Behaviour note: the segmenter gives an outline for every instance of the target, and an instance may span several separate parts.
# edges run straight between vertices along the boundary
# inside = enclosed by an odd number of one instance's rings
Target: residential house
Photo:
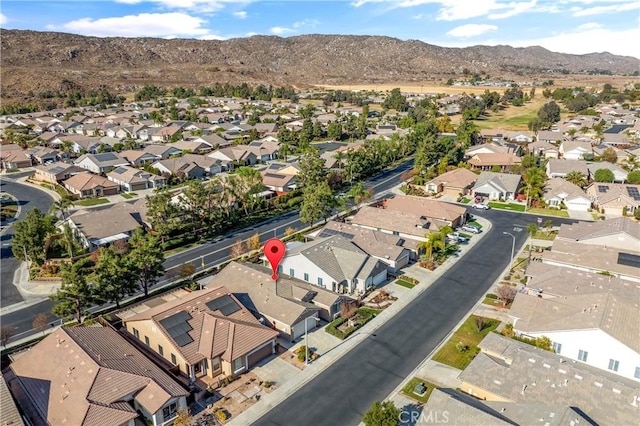
[[[482,143],[489,142],[500,142],[504,140],[506,136],[506,131],[498,129],[481,129],[479,135],[479,139]]]
[[[205,174],[205,170],[203,168],[192,162],[183,160],[184,159],[177,157],[179,158],[172,158],[158,161],[152,164],[152,167],[158,169],[161,173],[175,176],[181,179],[185,179],[204,178]]]
[[[149,129],[149,136],[151,141],[155,143],[162,142],[167,142],[171,140],[183,130],[180,126],[174,125],[167,126],[157,129]],[[152,134],[151,130],[155,130]]]
[[[404,246],[405,240],[399,236],[379,231],[353,225],[334,221],[329,221],[324,227],[310,235],[316,238],[328,238],[334,235],[339,235],[349,240],[369,255],[386,263],[390,272],[397,273],[402,268],[408,265],[411,259],[416,259],[416,255],[415,245],[413,245],[414,250]]]
[[[627,249],[640,248],[640,224],[631,218],[623,217],[593,222],[577,222],[574,224],[561,224],[556,240],[563,240],[579,242],[583,244],[602,246],[617,248],[622,250]]]
[[[441,174],[425,184],[425,188],[427,193],[453,196],[457,197],[468,194],[478,178],[477,174],[465,168],[460,168]]]
[[[555,240],[551,250],[542,252],[538,257],[543,263],[575,269],[581,271],[593,273],[603,273],[609,276],[616,277],[633,282],[640,283],[640,277],[638,273],[638,260],[640,253],[637,247],[629,247],[621,249],[615,247],[597,246],[574,241],[562,240]]]
[[[587,195],[591,198],[593,206],[605,214],[614,216],[633,215],[636,209],[640,208],[640,185],[633,184],[605,183],[595,182],[586,188]]]
[[[101,148],[105,150],[110,150],[109,146],[104,144],[97,138],[88,137],[80,135],[66,135],[62,136],[58,136],[58,140],[60,140],[60,145],[63,145],[65,141],[71,142],[70,151],[76,154],[81,154],[85,153],[92,154],[97,154]]]
[[[356,293],[363,294],[366,290],[384,283],[387,278],[387,265],[383,262],[370,256],[346,238],[339,236],[333,236],[306,243],[291,246],[280,263],[278,271],[287,275],[292,278],[299,278],[306,282],[325,288],[338,293]]]
[[[175,148],[180,149],[182,153],[204,154],[213,150],[213,146],[205,142],[181,140],[171,144]]]
[[[640,287],[626,284],[621,280],[546,264],[538,264],[532,280],[527,286],[536,290],[517,294],[508,315],[512,319],[514,332],[518,335],[529,338],[546,337],[550,339],[556,353],[577,361],[633,379],[640,365],[640,310],[633,304],[640,299]]]
[[[514,200],[517,193],[520,187],[521,180],[521,176],[514,174],[498,173],[485,171],[480,174],[471,192],[472,197],[493,200]]]
[[[560,157],[566,160],[577,160],[588,159],[593,156],[592,144],[590,142],[586,142],[574,140],[566,140],[561,143],[559,149]]]
[[[261,172],[263,185],[268,189],[272,191],[276,192],[276,194],[281,195],[288,193],[297,188],[296,181],[297,183],[297,175],[289,174],[284,174],[265,170]]]
[[[30,425],[81,425],[88,426],[109,425],[132,426],[143,423],[156,426],[173,424],[179,409],[186,409],[189,392],[167,373],[146,357],[113,329],[108,327],[59,327],[34,346],[22,353],[10,365],[9,386]]]
[[[206,174],[211,175],[219,174],[222,170],[222,161],[217,159],[202,155],[192,154],[186,154],[180,157],[183,161],[193,163],[200,167],[204,170]]]
[[[128,166],[120,166],[107,174],[107,179],[120,185],[120,189],[125,192],[130,192],[140,190],[158,188],[164,187],[166,183],[166,178],[138,169]]]
[[[43,146],[36,146],[26,150],[26,154],[31,157],[32,163],[35,162],[39,164],[48,164],[59,161],[62,157],[66,157],[66,153],[63,153],[55,149]]]
[[[78,210],[72,213],[60,226],[67,224],[73,229],[76,236],[82,245],[91,252],[100,247],[108,245],[118,240],[127,240],[133,233],[143,223],[142,212],[136,204],[123,203],[114,204],[104,209],[94,210]]]
[[[128,161],[130,165],[137,166],[143,166],[141,165],[152,163],[161,159],[161,155],[157,155],[143,150],[126,150],[119,153],[121,157]]]
[[[4,145],[0,145],[0,169],[8,170],[30,167],[34,164],[33,163],[30,156],[25,153],[20,146],[13,144],[6,144]]]
[[[532,142],[533,142],[533,137],[530,135],[526,133],[522,132],[514,132],[507,135],[507,139],[513,142],[524,144],[528,144]]]
[[[454,228],[464,224],[467,209],[464,207],[434,200],[416,196],[404,196],[398,195],[383,201],[383,206],[385,210],[399,212],[405,214],[411,214],[422,219],[438,221]]]
[[[340,312],[340,305],[345,301],[351,301],[349,297],[342,295],[295,278],[280,275],[277,280],[273,281],[271,268],[250,263],[242,263],[232,262],[207,282],[207,288],[213,288],[224,284],[245,307],[266,326],[274,328],[280,332],[280,337],[290,341],[294,341],[304,336],[305,330],[310,330],[316,327],[317,321],[307,321],[307,318],[318,318],[328,322],[336,318]]]
[[[222,161],[223,166],[228,170],[232,169],[237,166],[242,166],[255,165],[258,160],[257,156],[245,146],[241,145],[237,145],[231,147],[219,149],[209,154],[208,157],[217,159]]]
[[[0,375],[0,424],[15,426],[25,426],[25,423],[19,410],[18,409],[5,380],[4,376]]]
[[[194,139],[192,141],[205,143],[209,145],[214,149],[226,148],[231,146],[231,142],[227,140],[216,134],[211,134],[207,135],[202,135]]]
[[[546,183],[544,188],[543,199],[547,206],[559,209],[563,207],[571,211],[588,211],[591,207],[591,201],[581,188],[562,178],[551,178]]]
[[[497,168],[504,172],[510,170],[515,166],[520,165],[521,161],[521,158],[515,155],[506,153],[477,153],[467,160],[468,164],[475,170],[481,170],[490,171]]]
[[[613,183],[625,183],[627,179],[628,172],[620,167],[614,164],[603,161],[604,162],[589,163],[589,167],[592,174],[595,175],[596,171],[601,169],[605,169],[609,170],[613,173],[614,177]]]
[[[254,127],[260,136],[271,135],[276,135],[278,131],[278,126],[275,122],[273,123],[256,123]]]
[[[234,375],[247,371],[257,363],[275,352],[276,339],[278,332],[264,325],[226,288],[222,286],[192,292],[181,297],[174,297],[172,301],[167,301],[161,296],[145,304],[147,308],[136,314],[122,318],[127,332],[159,357],[177,367],[180,372],[194,381],[200,377],[206,376],[211,378]]]
[[[156,158],[164,160],[174,156],[182,154],[181,150],[170,145],[160,144],[149,144],[144,147],[143,151],[156,157]]]
[[[538,131],[535,139],[539,142],[545,142],[551,144],[560,144],[564,139],[563,133],[556,131]]]
[[[563,178],[572,172],[580,172],[586,179],[590,179],[591,175],[589,165],[585,162],[581,160],[550,159],[547,163],[546,168],[546,174],[548,178]]]
[[[277,159],[278,155],[279,145],[278,143],[258,141],[252,141],[245,147],[250,151],[257,157],[257,161],[264,162],[268,162]]]
[[[74,161],[76,165],[92,172],[96,174],[107,173],[117,167],[129,165],[129,162],[117,153],[113,152],[104,152],[106,153],[92,154],[84,154]]]
[[[493,142],[472,146],[465,151],[464,158],[468,159],[472,157],[477,154],[494,154],[498,153],[507,154],[512,154],[517,156],[521,156],[521,149],[519,145],[500,141],[501,142]]]
[[[549,404],[551,399],[556,405],[574,407],[589,420],[587,424],[607,424],[624,425],[637,423],[638,405],[638,382],[590,366],[579,362],[568,362],[565,356],[540,349],[528,344],[490,332],[479,344],[480,352],[459,376],[461,390],[482,401],[494,401],[494,407],[500,407],[500,403]],[[550,413],[533,423],[551,423],[560,413],[554,412],[553,418]],[[568,418],[562,425],[579,424],[572,418]]]
[[[532,155],[543,157],[545,159],[557,159],[559,156],[559,150],[557,146],[551,143],[544,141],[537,141],[528,145],[528,149]]]
[[[62,184],[69,192],[76,195],[80,198],[93,197],[100,197],[119,194],[119,185],[101,176],[90,173],[85,171],[84,173],[78,173],[74,174],[65,180]]]
[[[48,164],[35,166],[34,180],[51,183],[52,184],[58,184],[72,176],[79,173],[86,173],[86,170],[80,167],[63,163],[55,163],[53,164]]]

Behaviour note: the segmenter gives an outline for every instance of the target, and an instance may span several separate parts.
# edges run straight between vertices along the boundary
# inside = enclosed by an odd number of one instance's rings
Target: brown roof
[[[396,196],[385,201],[385,209],[391,211],[396,211],[410,214],[414,214],[420,217],[435,218],[448,221],[453,221],[466,214],[466,208],[456,205],[429,199],[423,197],[411,196]]]
[[[24,392],[23,396],[28,398],[50,425],[90,425],[121,424],[138,416],[131,405],[122,401],[134,392],[144,390],[146,395],[153,394],[153,403],[147,398],[138,402],[153,414],[172,398],[189,395],[186,391],[172,378],[142,354],[113,329],[104,327],[75,327],[71,328],[59,328],[11,364],[11,368]]]
[[[107,208],[99,210],[79,210],[73,213],[68,219],[73,222],[77,229],[81,232],[89,239],[94,238],[98,239],[122,233],[133,232],[137,227],[141,226],[142,218],[142,213],[138,209],[139,203],[131,204],[123,202],[114,204]]]
[[[79,191],[93,189],[97,187],[110,188],[119,188],[118,184],[107,179],[101,176],[95,175],[89,172],[83,173],[78,173],[65,180],[64,184],[69,187],[73,188]]]
[[[351,219],[351,223],[359,226],[370,227],[377,230],[397,231],[404,234],[413,236],[419,239],[424,239],[426,233],[439,231],[440,227],[449,225],[445,221],[424,219],[413,213],[405,213],[401,211],[397,211],[366,206],[363,206]]]
[[[445,173],[431,180],[429,183],[437,185],[441,184],[445,187],[458,188],[466,188],[472,186],[476,182],[478,175],[471,171],[465,168],[459,168]]]
[[[269,341],[277,337],[278,333],[262,325],[240,301],[225,287],[195,291],[189,296],[159,305],[144,312],[125,319],[127,323],[146,320],[151,320],[167,338],[186,361],[191,364],[218,356],[229,362],[247,353]],[[185,321],[192,330],[187,331],[191,341],[182,345],[168,330],[163,324],[163,320],[180,313],[187,317]],[[213,310],[206,304],[227,297],[237,305],[237,310],[226,315],[218,309]]]
[[[574,224],[562,224],[558,234],[558,238],[580,241],[612,235],[625,234],[635,239],[640,240],[640,223],[627,217],[621,217],[603,221],[591,222],[578,222]]]
[[[474,166],[492,166],[496,165],[501,166],[507,166],[521,163],[521,158],[517,156],[512,154],[502,153],[476,153],[472,158],[468,160],[468,163]]]

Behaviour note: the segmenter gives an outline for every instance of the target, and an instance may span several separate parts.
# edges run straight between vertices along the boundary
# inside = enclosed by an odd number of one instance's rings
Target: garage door
[[[377,286],[384,283],[386,281],[387,277],[387,273],[386,269],[374,277],[373,282],[374,285]]]
[[[248,368],[250,368],[264,358],[272,354],[272,344],[270,343],[253,353],[248,356]]]

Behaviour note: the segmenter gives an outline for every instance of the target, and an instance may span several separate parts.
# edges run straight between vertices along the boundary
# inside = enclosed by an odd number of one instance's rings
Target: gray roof
[[[521,176],[518,174],[498,173],[494,172],[484,171],[480,173],[474,186],[474,190],[488,184],[507,191],[508,192],[516,193],[521,180]]]
[[[481,389],[516,403],[535,404],[547,404],[551,401],[558,406],[568,406],[577,408],[597,424],[624,425],[637,424],[640,416],[640,402],[633,403],[635,398],[640,397],[640,386],[638,382],[595,368],[583,363],[568,361],[563,357],[505,337],[495,333],[490,333],[479,345],[482,351],[459,376],[465,390],[470,388]],[[495,402],[494,407],[500,404]]]
[[[547,165],[548,175],[555,174],[567,174],[573,171],[580,172],[586,176],[589,176],[589,167],[587,163],[583,161],[579,160],[551,159],[550,158]]]
[[[335,235],[339,235],[352,241],[356,246],[372,256],[396,260],[404,253],[403,241],[400,237],[379,231],[372,230],[356,226],[334,221],[329,221],[317,235],[318,237],[325,238]]]
[[[0,424],[5,425],[19,426],[24,425],[24,423],[13,398],[2,375],[0,375]]]
[[[89,160],[95,164],[102,167],[115,166],[124,164],[128,164],[128,161],[120,156],[119,154],[112,152],[104,152],[106,153],[90,154],[84,154],[75,161],[76,165],[85,159]]]
[[[580,241],[620,234],[626,234],[632,238],[640,240],[640,223],[627,217],[621,217],[603,221],[591,222],[578,222],[574,224],[562,224],[557,237],[575,241]]]
[[[587,198],[586,193],[578,186],[560,177],[547,179],[544,189],[544,199],[549,200],[562,194],[564,200],[571,200],[580,197]]]
[[[80,210],[73,213],[68,220],[73,222],[78,229],[82,232],[87,239],[99,239],[122,233],[133,232],[137,227],[141,226],[142,221],[141,214],[133,205],[124,202],[115,204],[105,209],[93,210]]]

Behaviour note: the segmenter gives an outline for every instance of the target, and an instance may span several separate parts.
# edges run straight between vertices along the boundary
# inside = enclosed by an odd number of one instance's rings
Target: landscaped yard
[[[498,300],[498,296],[494,294],[490,293],[488,293],[483,300],[483,302],[482,303],[487,305],[494,306],[495,306]]]
[[[509,203],[493,202],[489,202],[489,206],[492,208],[496,209],[500,209],[514,211],[524,212],[525,210],[525,205],[523,204]]]
[[[12,198],[3,196],[2,201],[0,214],[0,218],[3,220],[13,218],[17,215],[18,207],[17,202]]]
[[[328,333],[341,339],[345,339],[367,323],[382,311],[372,308],[362,307],[357,309],[356,314],[348,320],[341,317],[328,324],[325,329]]]
[[[488,333],[496,329],[500,322],[497,320],[471,315],[433,357],[433,360],[462,370],[467,367],[479,351],[478,344]],[[483,321],[479,331],[476,320]]]
[[[465,204],[469,204],[471,200],[470,198],[465,198],[467,197],[460,199],[460,203]]]
[[[481,229],[483,228],[481,224],[475,220],[471,220],[467,222],[467,225],[477,227],[475,228]]]
[[[120,194],[123,198],[128,199],[134,198],[132,197],[134,196],[130,193],[122,193]]]
[[[75,206],[92,206],[97,205],[104,204],[109,202],[109,200],[105,198],[89,198],[91,199],[86,199],[82,200],[74,201]]]
[[[435,385],[427,381],[417,377],[414,377],[403,387],[402,392],[405,395],[422,403],[426,403],[428,400],[432,392],[436,387]],[[421,395],[414,393],[414,390],[418,384],[424,384],[427,388],[425,394]]]
[[[416,279],[405,275],[401,275],[401,277],[400,275],[395,283],[404,287],[408,288],[412,288],[420,282]]]
[[[528,212],[542,215],[560,217],[570,217],[568,212],[566,210],[548,209],[534,208],[530,208]]]
[[[540,230],[537,231],[532,237],[532,238],[541,240],[545,240],[550,241],[555,240],[557,233],[555,232],[547,232]]]
[[[412,289],[411,288],[415,287],[415,284],[410,283],[406,281],[399,279],[394,283],[404,287],[408,288]]]

